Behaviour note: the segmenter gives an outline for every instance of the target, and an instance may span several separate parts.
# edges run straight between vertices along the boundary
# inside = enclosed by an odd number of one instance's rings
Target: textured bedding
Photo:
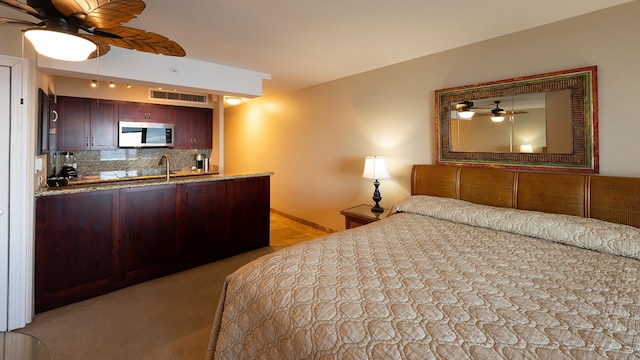
[[[640,229],[596,220],[471,204],[459,200],[421,196],[413,196],[395,205],[391,216],[375,223],[333,234],[275,252],[246,265],[227,277],[214,322],[207,356],[211,359],[405,359],[453,358],[640,359]]]

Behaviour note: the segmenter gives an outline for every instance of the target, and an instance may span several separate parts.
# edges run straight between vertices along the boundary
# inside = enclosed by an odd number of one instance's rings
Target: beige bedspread
[[[640,357],[640,235],[639,229],[594,220],[474,205],[456,200],[415,196],[395,205],[397,213],[376,223],[337,233],[273,253],[248,264],[227,278],[213,327],[208,355],[210,359],[455,359],[460,358],[631,359]]]

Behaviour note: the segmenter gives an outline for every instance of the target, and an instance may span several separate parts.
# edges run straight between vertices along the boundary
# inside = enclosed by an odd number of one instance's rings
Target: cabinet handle
[[[85,142],[85,143],[88,148],[89,144],[89,138],[87,135]]]
[[[95,146],[95,139],[93,135],[91,138],[91,146]]]

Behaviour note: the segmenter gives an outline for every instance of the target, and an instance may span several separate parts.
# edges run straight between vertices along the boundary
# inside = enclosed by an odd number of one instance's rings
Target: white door
[[[9,155],[10,113],[10,104],[11,98],[10,94],[11,74],[11,68],[4,66],[0,66],[0,329],[5,329],[7,325],[8,288],[9,238],[9,210]]]

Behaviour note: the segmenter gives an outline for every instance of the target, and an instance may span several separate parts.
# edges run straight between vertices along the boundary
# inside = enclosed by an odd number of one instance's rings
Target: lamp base
[[[372,199],[374,200],[375,204],[371,209],[372,212],[383,212],[384,210],[379,204],[382,198],[381,199],[380,193],[378,188],[379,186],[379,181],[375,178],[374,185],[374,193]]]

